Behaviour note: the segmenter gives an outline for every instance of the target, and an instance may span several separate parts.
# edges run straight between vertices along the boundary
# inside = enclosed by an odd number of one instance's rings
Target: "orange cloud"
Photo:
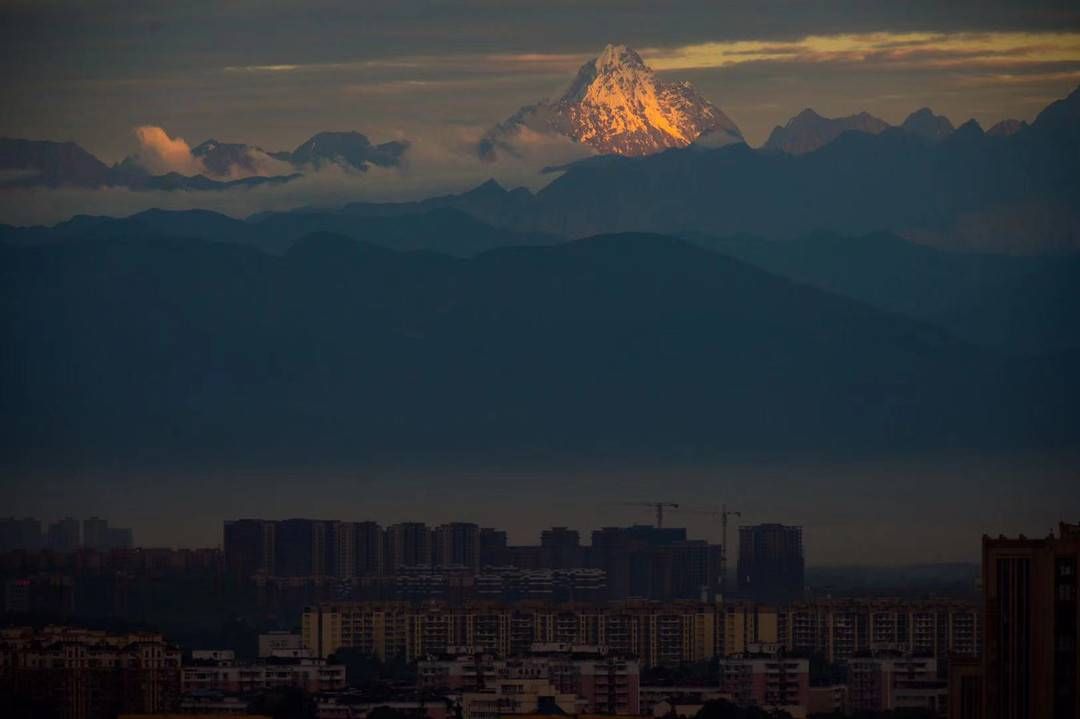
[[[134,128],[140,146],[139,160],[150,171],[156,173],[177,172],[187,175],[205,173],[205,169],[200,161],[192,155],[190,146],[182,137],[171,138],[162,127],[146,125]]]
[[[641,53],[656,70],[677,70],[724,67],[751,62],[864,62],[873,60],[912,67],[943,68],[975,68],[1030,65],[1059,62],[1080,62],[1080,32],[1033,33],[1021,32],[949,33],[914,32],[903,33],[874,32],[821,36],[813,35],[790,41],[740,41],[704,43],[673,48],[650,48]]]

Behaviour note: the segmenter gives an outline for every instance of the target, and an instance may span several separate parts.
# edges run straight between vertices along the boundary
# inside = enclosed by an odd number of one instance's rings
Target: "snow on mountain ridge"
[[[705,133],[716,134],[731,142],[742,142],[742,136],[735,124],[717,107],[697,93],[688,82],[662,82],[634,50],[622,45],[608,45],[598,57],[582,66],[565,93],[555,102],[543,102],[523,108],[489,132],[481,143],[481,156],[493,157],[497,147],[513,152],[512,136],[523,128],[564,135],[577,142],[588,145],[605,154],[643,155],[669,148],[689,145]]]

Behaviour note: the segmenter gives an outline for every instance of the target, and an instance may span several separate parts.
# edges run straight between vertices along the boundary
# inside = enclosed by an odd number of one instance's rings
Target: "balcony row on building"
[[[603,604],[503,603],[469,603],[459,606],[436,602],[421,605],[398,602],[327,602],[306,607],[301,620],[305,646],[316,656],[327,657],[346,646],[384,658],[401,657],[408,661],[445,653],[452,647],[469,646],[501,658],[522,655],[535,643],[603,646],[615,655],[634,658],[644,666],[673,665],[744,653],[750,645],[774,645],[789,655],[815,656],[833,664],[866,652],[886,650],[936,658],[952,655],[978,656],[981,635],[979,610],[973,603],[954,601],[847,600],[800,603],[778,608],[744,602],[716,603],[627,601]]]

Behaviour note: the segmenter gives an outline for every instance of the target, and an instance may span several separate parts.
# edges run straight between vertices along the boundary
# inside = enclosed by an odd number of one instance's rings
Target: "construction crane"
[[[654,508],[656,513],[656,528],[663,528],[664,508],[679,509],[679,503],[655,501],[657,502],[616,502],[620,506],[634,506]]]
[[[693,514],[705,515],[720,521],[722,534],[720,556],[720,588],[721,596],[726,596],[727,569],[728,541],[728,518],[732,516],[741,517],[741,512],[728,509],[726,504],[722,504],[719,509],[714,508],[705,510],[681,509],[682,512]]]

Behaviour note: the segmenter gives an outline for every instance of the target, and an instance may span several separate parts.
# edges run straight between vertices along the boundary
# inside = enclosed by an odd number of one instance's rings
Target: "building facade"
[[[72,719],[111,719],[121,713],[149,714],[166,712],[178,704],[180,681],[181,652],[157,634],[147,633],[118,634],[64,627],[47,627],[39,631],[28,628],[0,629],[0,693],[5,699],[5,710],[16,716],[59,716]]]
[[[456,692],[481,688],[496,679],[544,679],[552,683],[559,693],[576,695],[584,703],[583,710],[591,713],[637,715],[640,709],[639,698],[640,670],[636,660],[611,655],[604,648],[558,644],[534,644],[527,655],[500,659],[494,655],[472,653],[463,648],[456,654],[425,658],[418,663],[418,686],[423,689]]]
[[[787,657],[775,647],[756,646],[741,654],[722,658],[719,662],[719,689],[737,704],[744,706],[756,706],[770,711],[775,710],[787,711],[795,715],[805,716],[809,695],[809,660],[804,658]]]
[[[776,604],[798,601],[803,598],[805,565],[801,527],[776,524],[763,524],[739,527],[739,555],[737,569],[739,596],[754,601]]]
[[[1051,535],[1043,539],[984,537],[982,548],[985,625],[985,647],[983,666],[984,712],[986,719],[1062,719],[1080,717],[1080,660],[1080,607],[1077,578],[1080,549],[1080,524],[1060,523],[1058,536]]]
[[[656,603],[560,604],[532,603],[504,604],[470,603],[464,606],[451,606],[444,603],[413,604],[398,602],[332,602],[306,607],[301,621],[304,643],[314,656],[327,657],[342,647],[354,647],[382,658],[401,657],[411,662],[429,655],[443,655],[454,647],[468,647],[500,657],[528,654],[534,644],[602,645],[615,655],[635,657],[643,666],[666,665],[710,660],[716,653],[716,607],[699,603]]]
[[[852,710],[878,712],[897,710],[924,710],[936,716],[945,716],[948,694],[947,682],[939,679],[937,659],[888,653],[874,656],[860,656],[848,658],[846,662],[848,674],[849,705]]]

